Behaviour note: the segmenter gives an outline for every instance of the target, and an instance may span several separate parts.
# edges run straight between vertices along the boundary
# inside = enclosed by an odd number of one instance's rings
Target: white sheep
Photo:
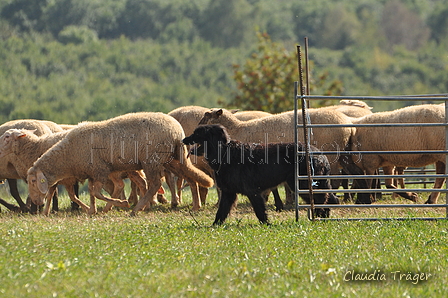
[[[372,107],[368,106],[368,104],[362,101],[358,100],[340,100],[339,104],[330,106],[327,106],[319,108],[321,110],[330,111],[335,110],[344,114],[351,118],[357,118],[371,114],[372,114]],[[343,179],[339,180],[332,180],[332,186],[334,189],[338,188],[338,183],[340,183],[345,189],[349,189],[348,179]],[[351,199],[351,195],[348,193],[344,193],[344,200],[347,201]],[[351,131],[354,132],[355,128]],[[343,170],[342,173],[346,174]]]
[[[445,129],[443,126],[437,127],[414,126],[410,127],[395,127],[381,126],[379,127],[357,127],[355,134],[353,136],[351,149],[354,151],[415,151],[438,150],[445,150]],[[368,175],[374,174],[377,169],[381,167],[386,170],[384,174],[392,174],[393,167],[421,167],[435,163],[437,174],[445,174],[445,154],[417,154],[365,154],[354,162]],[[419,123],[445,123],[445,114],[444,107],[440,105],[425,104],[406,107],[392,111],[375,113],[353,120],[353,124]],[[417,194],[404,192],[399,192],[398,194],[413,201],[417,201]],[[436,203],[440,192],[433,192],[425,203]],[[358,200],[362,203],[369,203],[372,201],[364,195],[358,194]],[[434,188],[441,188],[445,180],[437,177]],[[394,189],[396,188],[391,179],[386,179],[386,187]],[[371,181],[369,178],[367,187],[371,185]]]
[[[372,107],[368,106],[365,102],[358,100],[341,100],[338,105],[327,106],[319,108],[319,109],[330,110],[336,110],[350,117],[357,118],[367,115],[372,114]]]
[[[130,171],[143,170],[146,176],[148,188],[147,192],[138,202],[132,211],[133,216],[150,202],[155,203],[155,196],[161,185],[161,174],[165,168],[190,182],[197,182],[206,187],[214,185],[212,179],[200,171],[193,167],[187,156],[186,147],[181,143],[184,136],[183,129],[175,119],[163,113],[140,112],[127,114],[103,121],[82,123],[70,130],[66,137],[43,154],[28,171],[27,180],[31,199],[37,204],[42,204],[47,194],[51,192],[58,181],[68,178],[74,178],[78,180],[89,179],[89,189],[91,196],[91,211],[94,203],[93,197],[104,200],[118,206],[129,206],[128,202],[104,196],[100,191],[112,173]],[[48,202],[44,213],[48,214]]]
[[[29,207],[24,203],[19,194],[17,187],[17,179],[21,179],[21,178],[14,169],[8,166],[11,162],[8,157],[3,157],[5,158],[0,158],[0,180],[7,179],[10,188],[10,192],[13,197],[17,202],[21,208],[8,203],[0,198],[0,203],[4,205],[9,209],[15,211],[20,211],[25,212],[29,211]],[[35,135],[50,134],[53,132],[63,131],[56,123],[49,121],[30,119],[21,119],[19,120],[14,120],[6,122],[0,126],[0,136],[6,131],[13,128],[33,130]]]
[[[4,134],[0,136],[0,158],[9,157],[11,167],[13,167],[21,179],[26,179],[28,170],[39,157],[52,146],[64,138],[68,132],[64,131],[52,134],[47,134],[40,136],[36,136],[32,130],[9,129]],[[60,184],[64,185],[68,193],[71,200],[75,202],[85,210],[88,211],[89,207],[79,200],[75,195],[74,184],[79,182],[70,178],[68,179],[62,180]]]
[[[236,118],[242,121],[249,121],[255,119],[264,118],[262,117],[272,116],[272,114],[267,112],[261,111],[252,110],[250,111],[237,111],[233,114],[237,117]]]
[[[10,129],[0,136],[0,159],[11,154],[15,157],[9,158],[11,163],[10,166],[13,167],[20,177],[25,180],[27,176],[27,171],[41,155],[55,144],[61,140],[67,135],[68,131],[64,131],[52,134],[45,134],[41,136],[36,136],[33,131],[18,129]],[[141,196],[146,192],[146,184],[141,173],[126,172],[124,173],[115,173],[111,177],[110,183],[105,183],[105,190],[113,196],[118,196],[123,192],[124,186],[123,179],[129,177],[141,190]],[[90,208],[78,199],[74,187],[77,182],[70,178],[61,180],[59,184],[64,185],[68,193],[71,200],[79,205],[88,213]],[[105,207],[106,213],[112,206]]]

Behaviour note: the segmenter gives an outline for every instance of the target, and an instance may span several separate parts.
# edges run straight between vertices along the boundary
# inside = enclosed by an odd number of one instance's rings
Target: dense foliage
[[[246,81],[234,73],[233,65],[248,65],[255,55],[260,55],[256,32],[266,32],[274,42],[282,46],[272,56],[279,57],[287,50],[285,56],[294,57],[295,45],[302,42],[304,36],[309,36],[312,65],[312,77],[316,80],[313,94],[324,94],[334,82],[341,82],[335,88],[346,95],[357,95],[447,93],[448,87],[448,57],[446,53],[448,42],[448,4],[443,0],[423,1],[412,0],[352,1],[347,0],[287,1],[249,0],[93,0],[0,0],[0,122],[18,118],[44,118],[63,123],[75,123],[82,120],[99,120],[127,112],[146,110],[167,112],[176,107],[189,104],[212,106],[219,104],[255,109],[260,107],[273,113],[290,107],[276,102],[288,100],[293,89],[289,82],[299,79],[291,76],[296,69],[296,60],[284,66],[288,71],[280,72],[273,84],[282,82],[283,86],[266,86],[266,90],[259,87],[255,97],[242,97],[237,86]],[[280,99],[270,91],[276,88],[286,95]],[[261,102],[263,96],[275,102]],[[390,108],[385,102],[378,110]],[[278,61],[270,61],[272,67]]]

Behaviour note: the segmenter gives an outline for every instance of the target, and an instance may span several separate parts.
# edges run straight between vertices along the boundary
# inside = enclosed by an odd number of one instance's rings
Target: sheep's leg
[[[131,182],[131,190],[129,195],[128,200],[131,205],[135,205],[137,203],[138,199],[138,194],[139,190],[137,185],[132,181]]]
[[[141,176],[138,171],[131,171],[126,173],[131,182],[135,183],[135,184],[139,190],[143,189],[144,192],[146,187],[147,189],[147,185],[144,177]]]
[[[162,204],[166,204],[168,202],[164,195],[165,192],[163,186],[161,186],[157,192],[155,201]],[[155,200],[152,200],[148,201],[144,208],[142,210],[149,210],[151,206],[151,205],[155,204],[154,201]],[[141,197],[142,197],[145,195],[143,194]]]
[[[326,155],[329,160],[330,164],[330,173],[333,175],[339,175],[340,173],[339,157],[337,160],[334,160],[335,158],[335,156]],[[341,184],[342,184],[342,180],[340,179],[331,179],[330,183],[333,190],[334,189],[338,189]]]
[[[349,189],[349,179],[341,179],[341,185],[343,188],[344,189]],[[344,202],[348,202],[352,201],[353,197],[351,193],[344,193]],[[341,171],[341,175],[348,175],[348,174],[343,168]],[[333,186],[332,185],[332,190],[333,188]],[[334,189],[338,189],[336,188],[334,188]],[[353,184],[352,185],[353,187]]]
[[[47,216],[50,214],[50,207],[52,204],[52,200],[55,192],[57,188],[57,185],[51,186],[47,193],[46,198],[47,199],[43,213],[46,217]]]
[[[74,193],[76,198],[79,198],[79,186],[78,182],[75,182],[73,185]],[[71,211],[78,211],[80,209],[80,205],[73,201],[71,201]]]
[[[440,192],[432,192],[425,204],[436,204],[439,196],[440,194]],[[436,174],[445,174],[445,163],[439,161],[437,162],[436,163]],[[434,189],[441,189],[445,181],[445,178],[436,178],[434,186]]]
[[[406,199],[410,200],[417,203],[418,195],[417,193],[409,192],[393,192],[400,196]],[[398,189],[393,183],[394,178],[386,178],[385,181],[386,188],[391,189]],[[388,167],[383,167],[383,171],[385,175],[393,175],[394,169],[394,167],[392,167],[386,166]]]
[[[397,185],[400,183],[401,188],[403,188],[404,180],[403,178],[396,178],[392,179],[392,185]],[[397,167],[393,168],[393,174],[399,175],[399,171]],[[392,193],[392,198],[395,199],[399,197],[399,194],[395,192]],[[388,179],[385,179],[386,188],[388,185]],[[388,170],[383,167],[383,172],[386,173],[387,171]],[[400,175],[404,173],[403,171]]]
[[[193,207],[192,208],[193,211],[198,211],[201,207],[201,202],[199,194],[198,185],[197,183],[191,181],[190,183],[189,181],[190,189],[190,190],[192,194]]]
[[[176,184],[174,180],[174,175],[170,172],[165,170],[164,172],[165,174],[165,180],[170,190],[171,196],[171,207],[173,208],[177,207],[180,203],[180,196],[176,190]],[[177,184],[177,188],[179,191],[180,192],[181,187],[178,185]],[[179,181],[177,182],[182,181],[181,177],[176,180]]]
[[[355,204],[370,204],[375,201],[374,193],[358,193],[357,198]],[[356,183],[360,187],[365,187],[365,189],[371,189],[372,187],[373,179],[358,179]],[[374,175],[376,170],[377,169],[367,169],[365,174],[368,175]],[[358,173],[353,173],[356,174],[360,174]]]
[[[89,178],[88,185],[90,200],[90,209],[88,213],[90,215],[97,214],[96,197],[95,199],[94,192],[94,185],[92,180],[90,179]]]
[[[395,170],[396,174],[399,175],[403,175],[406,168],[407,167],[396,167]],[[400,185],[401,188],[405,188],[405,185],[404,178],[396,178],[396,183]]]
[[[192,194],[193,207],[192,208],[193,211],[198,211],[201,207],[201,202],[198,188],[199,186],[199,184],[195,181],[189,178],[185,177],[184,178],[190,187],[190,190]],[[176,207],[179,203],[180,202],[174,202],[178,204],[176,205],[174,205],[172,200],[172,207]]]
[[[11,204],[0,198],[0,204],[4,205],[6,208],[14,212],[21,212],[21,208],[15,205]]]
[[[206,200],[208,193],[208,188],[207,188],[200,186],[199,187],[199,195],[201,203],[201,204],[205,205],[206,204]]]
[[[141,171],[130,171],[129,173],[128,171],[128,176],[131,181],[131,193],[129,197],[129,201],[133,204],[137,204],[138,200],[137,193],[139,193],[140,197],[144,196],[147,190],[147,185],[146,180]]]
[[[140,199],[136,205],[133,209],[131,213],[131,216],[135,216],[140,211],[144,209],[147,204],[155,204],[156,196],[157,196],[157,192],[161,186],[162,185],[160,173],[151,173],[147,171],[145,171],[147,178],[148,185],[148,189],[145,195],[142,197]]]
[[[65,187],[71,201],[75,203],[83,209],[86,213],[90,214],[90,208],[86,204],[79,200],[79,199],[76,193],[76,188],[75,190],[74,184],[68,183],[69,184],[64,184],[64,188]]]
[[[113,197],[113,196],[115,189],[115,184],[111,179],[107,179],[107,181],[103,184],[103,188],[107,193]],[[108,202],[102,211],[107,212],[111,210],[113,206],[112,204]],[[93,187],[93,181],[89,181],[89,182],[92,187],[92,192],[94,195],[95,191]],[[89,198],[92,200],[95,200],[95,195],[94,198]],[[91,200],[91,205],[92,205],[92,201]],[[90,191],[90,188],[89,189]]]
[[[137,171],[130,171],[132,172],[128,172],[128,176],[131,181],[132,182],[133,182],[138,189],[139,191],[140,196],[144,196],[147,190],[147,183],[145,178]],[[134,202],[137,203],[137,202],[138,201]]]
[[[111,198],[116,198],[120,197],[125,199],[126,198],[122,195],[124,194],[124,189],[125,185],[122,178],[121,173],[122,172],[114,172],[116,173],[111,173],[109,176],[109,180],[111,181],[113,185],[111,188],[113,189],[111,194],[109,191],[109,194],[113,197]],[[111,202],[108,202],[103,210],[104,214],[108,212],[112,209],[113,205]]]
[[[184,179],[180,177],[178,177],[176,181],[177,193],[177,195],[179,203],[180,205],[182,202],[182,194]]]
[[[17,202],[19,205],[22,212],[29,212],[30,210],[28,206],[24,203],[20,196],[17,186],[17,180],[15,179],[7,179],[10,190],[10,192],[13,197]]]
[[[124,191],[125,183],[124,185],[123,179],[122,172],[117,172],[109,174],[109,178],[103,186],[104,189],[110,194],[112,198],[118,198],[123,201],[127,199],[126,198]],[[107,203],[103,211],[105,213],[109,212],[112,209],[113,205],[111,202],[107,202]],[[101,193],[101,190],[98,191]]]
[[[59,211],[59,205],[58,194],[58,190],[56,187],[52,200],[52,210],[55,211]]]
[[[88,182],[93,184],[92,185],[93,195],[97,198],[112,204],[114,206],[128,208],[130,207],[129,203],[127,200],[123,200],[112,198],[107,197],[102,194],[101,191],[103,187],[103,183],[101,181],[97,180],[92,182],[90,181]]]

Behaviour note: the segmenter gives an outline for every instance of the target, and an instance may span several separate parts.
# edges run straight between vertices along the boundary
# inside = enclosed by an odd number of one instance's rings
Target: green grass
[[[119,210],[90,217],[84,214],[67,211],[69,202],[63,197],[63,210],[48,217],[28,215],[18,215],[3,211],[0,215],[0,297],[363,297],[444,297],[448,291],[448,257],[448,221],[344,221],[310,222],[301,211],[299,222],[295,222],[293,210],[276,213],[270,200],[268,207],[271,226],[259,225],[247,200],[242,200],[224,226],[211,227],[215,211],[216,194],[212,189],[210,201],[200,212],[191,213],[187,204],[175,211],[166,206],[157,206],[148,212],[142,212],[136,217],[128,217],[129,211]],[[444,211],[421,211],[412,209],[406,211],[362,209],[337,211],[339,216],[383,216],[404,215],[410,217],[426,215],[444,216]],[[379,279],[383,273],[385,281],[350,281],[351,272],[373,274]],[[412,279],[418,274],[430,274],[428,281],[406,280],[407,275],[399,276],[409,272]],[[184,197],[185,203],[191,201],[186,190]]]

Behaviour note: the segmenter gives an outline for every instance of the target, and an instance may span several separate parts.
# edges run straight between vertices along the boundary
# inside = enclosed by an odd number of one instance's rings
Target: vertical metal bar
[[[445,150],[448,150],[448,126],[445,126]],[[445,100],[445,123],[448,123],[448,100]],[[445,193],[446,214],[446,218],[448,219],[448,194]],[[448,173],[448,154],[445,154],[445,174]],[[446,181],[445,186],[448,190],[448,181]]]
[[[304,38],[305,44],[305,66],[306,84],[306,90],[305,90],[307,95],[310,95],[310,84],[309,67],[308,50],[308,37],[306,37]]]
[[[305,157],[307,172],[308,180],[309,196],[312,214],[312,220],[314,220],[314,203],[313,190],[311,173],[310,156],[310,144],[308,132],[306,113],[307,113],[306,108],[306,100],[303,95],[305,95],[303,81],[303,71],[300,46],[297,46],[298,62],[299,73],[300,81],[300,92],[302,107],[302,123],[304,130]],[[296,164],[296,168],[300,165]]]
[[[298,149],[298,98],[297,100],[298,94],[298,83],[296,80],[294,83],[294,129],[295,163],[295,183],[294,194],[295,214],[296,222],[298,222],[299,218],[299,208],[298,200],[299,202],[298,193],[298,188],[299,186],[297,177],[299,176],[298,164],[299,160]]]

